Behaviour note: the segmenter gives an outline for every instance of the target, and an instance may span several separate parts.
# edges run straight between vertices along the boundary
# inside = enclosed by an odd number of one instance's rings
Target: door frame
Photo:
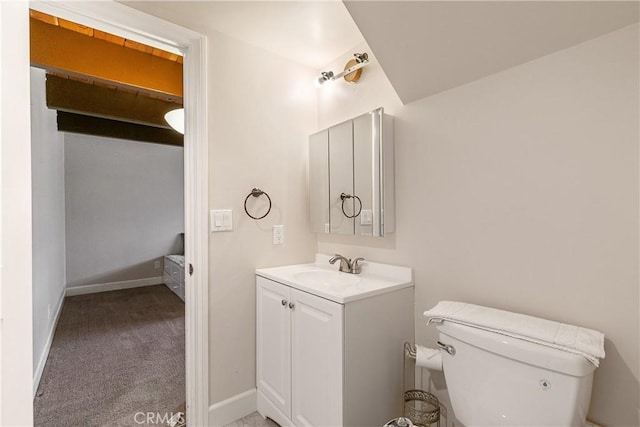
[[[46,0],[29,2],[30,8],[164,50],[184,55],[184,106],[185,110],[184,167],[185,247],[185,324],[186,404],[187,420],[190,425],[208,425],[209,404],[208,391],[208,358],[208,158],[207,91],[207,37],[202,34],[112,1],[84,2]],[[194,269],[192,277],[187,273],[191,265]]]

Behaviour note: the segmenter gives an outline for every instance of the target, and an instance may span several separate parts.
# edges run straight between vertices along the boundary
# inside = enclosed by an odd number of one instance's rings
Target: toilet
[[[444,374],[453,411],[457,419],[467,427],[476,426],[584,426],[589,407],[594,372],[598,363],[577,352],[573,352],[559,346],[552,346],[532,340],[522,339],[484,328],[445,319],[440,319],[435,322],[439,335],[438,345]],[[599,332],[572,326],[578,331],[595,332],[596,341],[605,337]],[[605,356],[602,343],[602,350],[601,358]]]

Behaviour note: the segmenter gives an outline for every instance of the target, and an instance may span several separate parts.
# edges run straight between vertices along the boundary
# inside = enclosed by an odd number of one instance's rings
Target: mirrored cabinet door
[[[337,234],[354,234],[354,221],[353,219],[355,203],[353,198],[344,199],[340,198],[343,194],[351,196],[353,192],[353,126],[351,121],[349,121],[329,128],[329,190],[330,212],[330,232]]]
[[[373,205],[374,197],[373,193],[374,189],[373,171],[374,155],[374,148],[372,142],[374,136],[373,127],[376,114],[374,112],[357,117],[353,121],[353,139],[354,161],[353,169],[354,171],[354,194],[358,196],[359,200],[362,205],[359,215],[355,219],[355,235],[373,235],[373,224],[374,214]],[[354,204],[359,203],[355,199]],[[358,205],[354,208],[358,209]]]
[[[328,139],[329,131],[325,130],[310,136],[309,141],[309,172],[310,222],[312,231],[319,233],[330,233],[329,216],[329,150]]]

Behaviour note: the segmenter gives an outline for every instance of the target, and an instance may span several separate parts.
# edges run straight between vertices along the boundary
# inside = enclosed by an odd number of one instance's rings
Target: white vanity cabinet
[[[282,426],[380,426],[389,420],[401,415],[403,342],[413,340],[413,284],[359,299],[349,298],[340,302],[300,289],[286,280],[279,281],[268,273],[271,269],[258,270],[256,278],[257,364],[257,409],[262,416],[271,418]]]
[[[257,374],[258,388],[280,412],[286,416],[287,420],[281,419],[276,415],[266,415],[283,425],[292,421],[295,426],[337,426],[342,424],[343,306],[327,300],[258,276],[257,281],[257,323],[258,327],[257,358]],[[269,414],[268,409],[263,415]]]

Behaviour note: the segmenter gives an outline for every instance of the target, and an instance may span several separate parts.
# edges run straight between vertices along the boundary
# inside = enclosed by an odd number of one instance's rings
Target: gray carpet
[[[258,412],[254,412],[250,414],[223,427],[280,427],[279,425],[269,418],[265,419]]]
[[[162,424],[162,422],[140,423],[136,421],[147,420],[147,412],[164,414],[184,411],[185,389],[184,303],[164,285],[138,288],[70,297],[66,298],[51,348],[34,403],[35,426],[130,426]],[[136,415],[139,411],[146,415]]]

